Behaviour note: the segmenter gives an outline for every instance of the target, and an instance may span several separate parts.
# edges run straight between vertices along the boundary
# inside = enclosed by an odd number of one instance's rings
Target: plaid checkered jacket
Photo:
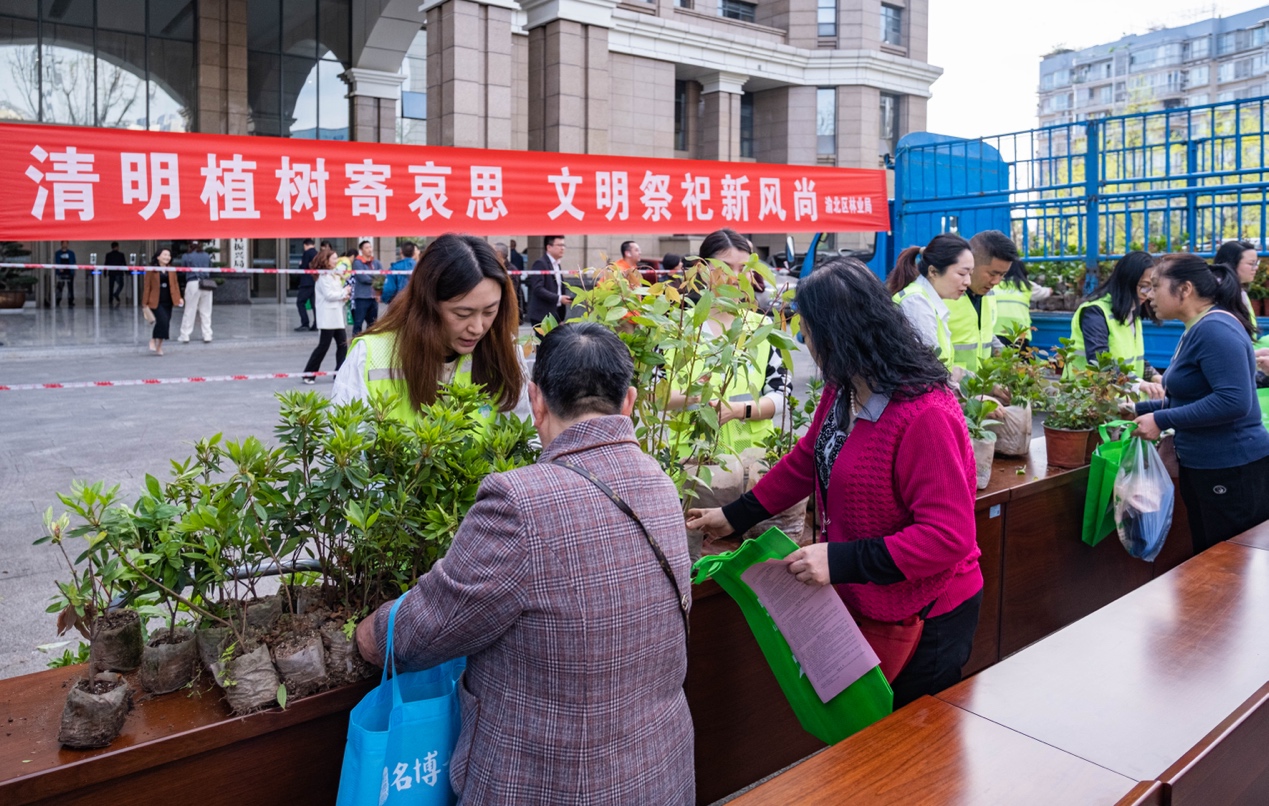
[[[689,592],[689,561],[683,517],[674,485],[654,461],[638,448],[629,417],[605,416],[572,425],[547,447],[538,464],[486,478],[447,555],[423,577],[397,613],[397,665],[418,670],[461,655],[469,661],[461,686],[462,726],[449,777],[463,804],[688,804],[694,802],[693,728],[683,689],[686,667],[684,627],[673,588],[638,526],[597,488],[575,472],[549,464],[557,458],[589,469],[626,500],[661,544],[683,592]],[[376,613],[376,632],[382,654],[388,613],[388,604]]]

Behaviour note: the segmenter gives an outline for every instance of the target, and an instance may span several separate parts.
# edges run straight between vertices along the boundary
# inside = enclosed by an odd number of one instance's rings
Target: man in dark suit
[[[301,321],[301,325],[295,331],[317,330],[315,313],[313,323],[310,327],[308,312],[314,301],[315,285],[315,275],[309,274],[302,274],[299,279],[296,303]],[[314,239],[306,237],[303,241],[303,252],[300,259],[299,268],[305,270],[311,269],[313,260],[319,251],[314,247]]]
[[[548,314],[554,316],[557,321],[563,321],[572,298],[565,293],[560,262],[566,249],[564,236],[555,235],[544,237],[545,254],[533,264],[528,282],[528,315],[531,324],[538,325]]]

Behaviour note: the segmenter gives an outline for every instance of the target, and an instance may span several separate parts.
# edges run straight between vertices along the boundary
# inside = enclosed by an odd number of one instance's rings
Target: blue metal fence
[[[955,229],[967,235],[990,227],[1010,232],[1029,260],[1079,261],[1089,268],[1139,247],[1155,252],[1183,250],[1211,256],[1222,241],[1237,237],[1248,239],[1269,254],[1266,232],[1267,182],[1266,137],[1269,97],[1191,107],[1135,113],[969,140],[919,133],[902,139],[896,157],[894,228],[897,247],[926,241],[936,233]]]

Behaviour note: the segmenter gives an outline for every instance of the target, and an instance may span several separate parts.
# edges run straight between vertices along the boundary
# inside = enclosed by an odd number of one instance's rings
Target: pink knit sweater
[[[866,616],[883,621],[899,621],[936,602],[928,615],[937,616],[952,610],[982,589],[974,512],[976,493],[975,464],[963,416],[951,391],[939,390],[911,399],[893,398],[876,423],[858,419],[831,471],[827,494],[816,498],[829,542],[881,537],[906,580],[895,584],[844,584],[835,586],[846,605]],[[757,485],[753,492],[768,512],[780,512],[815,490],[815,442],[837,392],[827,388],[807,434]]]

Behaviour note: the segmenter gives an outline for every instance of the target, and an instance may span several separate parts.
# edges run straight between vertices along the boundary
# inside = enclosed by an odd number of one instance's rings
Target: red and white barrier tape
[[[187,272],[200,270],[173,265],[165,269],[155,266],[106,266],[86,264],[0,263],[0,268],[75,270],[96,272],[117,271],[126,271],[132,273],[167,271]],[[291,268],[252,268],[212,267],[201,271],[217,274],[320,274],[322,270]],[[379,271],[357,269],[355,273],[381,275],[411,275],[413,270],[399,270],[383,269]],[[508,275],[553,275],[553,271],[508,270]],[[640,269],[640,273],[672,274],[669,270],[648,268]],[[577,269],[561,270],[561,274],[569,276],[580,276],[583,272]],[[602,271],[597,269],[596,274]]]
[[[30,384],[0,385],[0,392],[9,391],[18,391],[137,386],[199,383],[274,379],[330,376],[335,373],[318,371],[311,373],[292,373],[242,374],[218,376],[200,376],[181,378],[147,379]]]

